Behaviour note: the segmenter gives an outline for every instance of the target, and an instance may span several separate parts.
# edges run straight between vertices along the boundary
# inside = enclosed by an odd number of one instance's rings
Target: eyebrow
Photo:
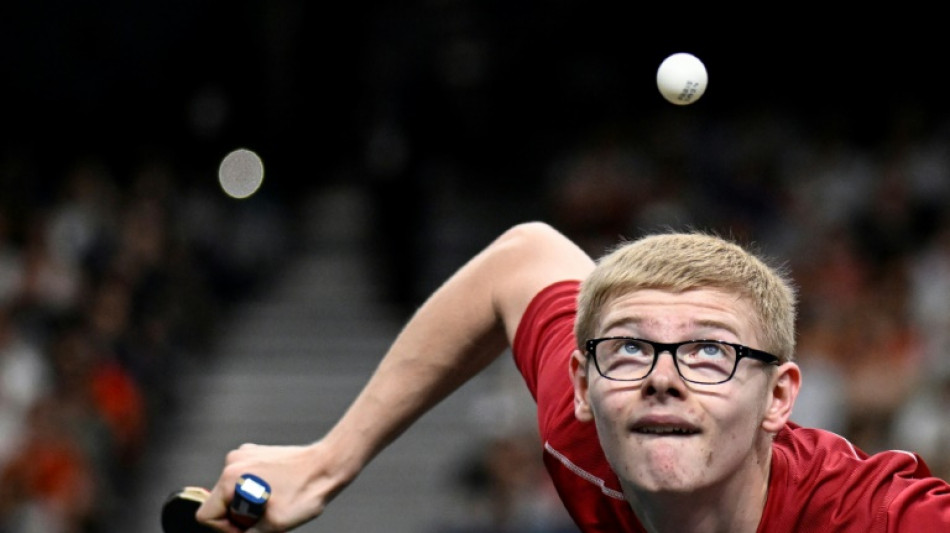
[[[710,319],[701,319],[690,322],[690,327],[694,329],[715,329],[727,331],[733,335],[736,339],[740,338],[736,328],[724,322]],[[633,326],[638,326],[648,320],[640,316],[627,316],[611,322],[605,325],[604,332],[616,327]]]

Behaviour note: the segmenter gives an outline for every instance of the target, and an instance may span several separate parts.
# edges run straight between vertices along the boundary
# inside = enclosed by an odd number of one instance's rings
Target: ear
[[[800,389],[802,379],[800,367],[792,361],[778,366],[771,380],[771,390],[768,400],[768,404],[762,424],[764,430],[773,434],[778,432],[790,418],[794,404]]]
[[[588,361],[585,355],[579,350],[575,350],[572,354],[569,362],[571,379],[573,384],[574,392],[574,403],[575,417],[582,422],[590,422],[593,418],[588,398],[589,383],[588,376]]]

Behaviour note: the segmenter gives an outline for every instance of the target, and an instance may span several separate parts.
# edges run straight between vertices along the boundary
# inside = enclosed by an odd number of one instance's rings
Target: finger
[[[223,533],[247,533],[247,531],[243,530],[232,523],[229,520],[225,519],[223,520],[213,520],[209,522],[204,522],[204,524],[212,528],[216,531]]]
[[[221,490],[220,484],[217,484],[207,499],[200,505],[195,514],[196,520],[214,527],[220,531],[231,531],[235,530],[228,520],[228,503],[226,492]],[[232,526],[231,529],[225,526]]]

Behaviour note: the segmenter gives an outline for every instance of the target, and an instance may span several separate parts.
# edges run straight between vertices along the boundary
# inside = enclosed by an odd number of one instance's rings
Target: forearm
[[[491,274],[497,267],[498,251],[494,244],[474,258],[451,277],[416,311],[392,344],[369,381],[342,418],[323,440],[328,445],[349,455],[347,462],[353,475],[427,411],[488,365],[503,352],[508,342],[503,324],[493,302],[491,283],[496,280]]]
[[[537,292],[552,282],[567,279],[582,279],[593,267],[593,262],[580,248],[546,224],[530,223],[517,226],[504,233],[447,280],[420,308],[397,337],[364,389],[340,421],[322,441],[328,445],[347,454],[346,466],[354,477],[360,469],[424,413],[484,368],[500,355],[513,339],[524,310]]]
[[[253,472],[271,481],[273,492],[265,520],[281,528],[294,527],[316,517],[337,494],[352,482],[372,459],[425,412],[504,351],[506,335],[488,285],[498,250],[490,246],[455,274],[423,304],[400,332],[366,385],[337,424],[321,439],[307,446],[293,447],[276,447],[245,445],[227,455],[225,470],[215,487],[213,498],[198,511],[204,522],[225,531],[233,530],[225,518],[228,490],[242,472]]]

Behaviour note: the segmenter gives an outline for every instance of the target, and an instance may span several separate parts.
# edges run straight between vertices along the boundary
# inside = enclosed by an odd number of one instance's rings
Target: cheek
[[[614,420],[618,421],[626,419],[627,413],[635,402],[634,394],[637,392],[632,388],[614,386],[610,387],[591,387],[589,396],[592,410],[597,418],[603,420]]]
[[[716,420],[722,433],[723,445],[743,449],[747,448],[760,431],[765,410],[763,397],[761,392],[756,390],[754,394],[741,394],[737,395],[727,402],[719,402],[710,407],[709,414]]]
[[[626,425],[628,419],[627,408],[632,402],[628,399],[624,400],[622,394],[592,395],[590,398],[593,417],[599,443],[612,469],[622,476],[629,476],[632,464],[628,456],[628,446],[627,441],[629,436]]]
[[[605,445],[614,440],[606,437],[623,435],[627,434],[626,425],[630,417],[628,412],[634,402],[630,392],[626,392],[615,390],[592,390],[589,398],[591,410],[594,418],[596,427],[601,439]]]
[[[599,412],[608,415],[618,415],[622,410],[624,405],[630,402],[624,399],[624,395],[609,391],[599,390],[594,394],[592,398]]]

